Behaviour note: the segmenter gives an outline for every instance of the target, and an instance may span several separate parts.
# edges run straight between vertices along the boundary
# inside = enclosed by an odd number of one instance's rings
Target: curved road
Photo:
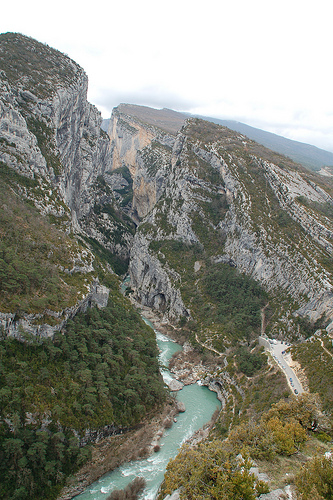
[[[289,385],[291,389],[294,394],[300,394],[304,391],[299,380],[297,379],[296,375],[292,369],[289,365],[286,360],[286,356],[283,354],[290,344],[274,340],[275,341],[270,341],[270,351],[274,359],[279,365],[281,369],[284,373],[287,379]]]

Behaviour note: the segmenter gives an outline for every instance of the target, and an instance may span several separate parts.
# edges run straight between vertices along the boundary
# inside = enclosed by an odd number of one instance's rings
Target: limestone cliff
[[[281,297],[280,313],[273,329],[275,334],[288,332],[290,328],[290,313],[308,316],[313,322],[324,316],[328,322],[333,318],[330,262],[332,251],[332,222],[328,213],[333,203],[330,184],[287,159],[265,149],[241,135],[203,121],[192,120],[169,142],[167,150],[156,132],[148,145],[141,143],[131,167],[134,189],[133,206],[143,219],[134,238],[129,269],[132,283],[137,298],[145,305],[155,308],[172,319],[191,315],[190,302],[184,303],[181,291],[184,284],[184,273],[179,272],[179,266],[171,261],[172,255],[162,252],[166,241],[202,246],[212,263],[224,262],[234,266],[263,284],[267,290]],[[135,138],[144,125],[137,125],[137,118],[132,118],[132,126],[136,121],[136,131],[127,129],[127,144],[131,144],[131,157],[133,162],[135,147]],[[117,150],[122,151],[122,143],[118,142]],[[195,265],[201,266],[199,259]]]
[[[165,112],[160,120],[153,119],[160,114],[143,107],[125,105],[121,105],[113,110],[109,126],[109,133],[113,146],[113,171],[121,173],[121,169],[127,168],[131,174],[133,195],[130,212],[132,218],[139,223],[143,219],[147,221],[157,213],[159,205],[159,200],[165,196],[166,186],[171,182],[170,177],[172,173],[173,149],[179,147],[176,132],[184,121],[183,117],[174,116],[170,126],[169,113]],[[145,237],[144,233],[140,231],[134,239],[131,254],[129,273],[131,277],[131,286],[135,288],[139,300],[145,305],[160,311],[173,318],[190,315],[182,301],[180,292],[173,284],[178,275],[169,267],[163,268],[158,258],[152,255],[149,249],[151,239]]]
[[[29,38],[14,34],[6,34],[1,41],[2,70],[0,105],[1,160],[24,175],[39,178],[41,190],[51,188],[66,206],[74,227],[88,229],[84,219],[93,211],[96,181],[111,169],[112,153],[108,136],[100,127],[102,119],[98,110],[87,101],[88,80],[84,70],[66,56]],[[56,203],[51,203],[47,194],[40,193],[40,200],[34,192],[36,205],[44,204],[45,212],[53,210],[56,216],[59,209]],[[35,67],[30,73],[25,64],[25,55]],[[16,67],[10,59],[10,50],[15,54]]]
[[[93,245],[94,251],[101,252],[117,272],[125,270],[134,229],[133,223],[119,210],[114,192],[107,182],[112,163],[112,152],[108,135],[100,127],[102,119],[98,110],[87,101],[88,78],[80,66],[63,54],[37,41],[19,34],[9,33],[0,36],[0,60],[1,64],[0,95],[0,158],[2,181],[10,184],[11,193],[31,203],[56,226],[68,233],[80,235],[85,244]],[[81,273],[80,284],[86,282],[85,294],[75,305],[70,304],[68,311],[51,310],[51,316],[61,317],[56,328],[60,328],[63,321],[90,301],[94,294],[94,284],[97,278],[92,261],[94,255],[90,252],[90,265],[77,268],[72,262],[80,260],[81,247],[73,245],[72,256],[68,256],[71,261],[62,266],[69,269],[69,275]],[[43,313],[32,314],[26,310],[19,322],[13,320],[16,316],[16,311],[2,311],[5,315],[1,321],[9,333],[14,333],[22,326],[32,332],[40,331],[42,335],[50,335],[56,327],[46,324],[42,327]]]
[[[130,170],[133,183],[133,195],[131,207],[131,216],[138,221],[148,214],[158,201],[164,191],[166,177],[169,170],[170,155],[175,139],[175,131],[185,119],[176,115],[171,126],[169,122],[157,123],[161,126],[156,126],[156,120],[149,119],[147,112],[142,115],[148,108],[126,105],[122,104],[113,110],[109,126],[109,135],[112,141],[113,159],[112,167],[115,172],[124,167]]]
[[[297,314],[309,317],[313,322],[324,316],[328,323],[333,317],[332,273],[331,258],[333,250],[332,187],[329,180],[307,171],[287,159],[224,127],[192,118],[184,125],[184,116],[168,110],[152,110],[139,106],[121,105],[113,111],[107,135],[101,128],[101,118],[96,108],[87,102],[87,78],[83,70],[66,56],[22,35],[8,34],[1,37],[0,54],[2,64],[0,102],[0,157],[2,164],[20,174],[15,192],[34,203],[41,213],[51,215],[53,221],[68,232],[75,230],[93,250],[106,258],[119,274],[124,274],[130,254],[129,272],[136,299],[172,318],[191,317],[193,309],[190,287],[199,285],[204,266],[225,263],[254,278],[276,297],[281,298],[273,329],[275,333],[289,332],[292,319]],[[26,66],[22,53],[28,54],[32,64]],[[14,56],[8,65],[8,55],[12,52]]]

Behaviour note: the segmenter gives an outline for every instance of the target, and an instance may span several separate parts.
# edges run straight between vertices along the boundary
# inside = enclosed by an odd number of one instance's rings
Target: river
[[[160,450],[146,459],[130,462],[105,475],[79,495],[74,498],[78,500],[105,500],[113,490],[125,488],[135,477],[145,477],[146,487],[140,498],[144,500],[155,500],[159,487],[163,480],[166,467],[170,459],[175,457],[181,445],[208,422],[217,408],[221,408],[215,392],[211,391],[206,387],[195,384],[184,386],[177,394],[177,399],[185,404],[186,411],[177,415],[177,420],[170,429],[166,429],[160,441]],[[157,342],[160,352],[159,359],[164,382],[170,380],[172,374],[166,369],[169,360],[174,353],[181,350],[181,346],[166,336],[155,330]],[[147,323],[152,327],[151,323],[144,318]]]

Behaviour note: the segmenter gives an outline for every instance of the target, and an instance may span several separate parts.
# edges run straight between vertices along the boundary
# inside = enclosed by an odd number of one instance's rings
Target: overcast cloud
[[[88,100],[99,108],[104,118],[110,117],[112,108],[122,102],[146,105],[158,108],[164,107],[204,115],[237,120],[300,141],[333,151],[332,47],[331,24],[333,9],[328,0],[282,0],[278,1],[258,0],[208,0],[199,3],[188,0],[170,0],[161,3],[151,0],[103,1],[85,2],[59,0],[51,4],[36,0],[19,0],[9,6],[9,1],[1,7],[0,32],[14,31],[33,37],[67,54],[84,68],[89,78]]]

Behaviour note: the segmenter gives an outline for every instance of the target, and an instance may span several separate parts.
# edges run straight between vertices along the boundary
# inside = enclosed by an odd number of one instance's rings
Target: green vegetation
[[[257,479],[249,470],[255,460],[259,462],[263,468],[265,464],[274,464],[286,457],[290,457],[303,448],[309,439],[315,439],[311,430],[314,419],[316,422],[320,406],[317,398],[304,394],[298,398],[292,397],[288,400],[282,400],[274,405],[256,420],[252,419],[233,427],[227,439],[223,440],[217,436],[210,440],[193,447],[184,445],[175,459],[169,462],[159,499],[181,487],[180,499],[196,499],[255,500],[259,494],[268,493],[268,486]],[[317,490],[322,496],[301,496],[306,500],[331,499],[332,478],[331,459],[320,458],[308,463],[296,479],[296,484],[302,494]]]
[[[124,129],[124,128],[127,129],[130,134],[135,135],[138,131],[139,130],[129,124],[125,119],[124,121],[121,117],[120,119],[118,114],[118,123],[120,127]]]
[[[187,445],[183,445],[177,457],[169,462],[160,494],[158,498],[161,499],[181,487],[180,498],[188,500],[203,500],[207,499],[226,500],[255,500],[259,494],[268,493],[268,487],[264,482],[256,480],[254,474],[250,473],[251,462],[246,457],[244,461],[228,451],[222,441],[217,440],[207,443],[199,444],[195,449]]]
[[[4,163],[0,161],[0,178],[2,183],[4,182],[9,184],[12,186],[17,187],[17,185],[27,188],[34,188],[38,186],[38,179],[28,177],[20,174],[12,168],[9,167]]]
[[[109,304],[105,309],[92,308],[75,316],[52,340],[33,338],[22,330],[19,340],[0,335],[0,495],[2,499],[55,499],[67,475],[73,473],[89,456],[89,447],[79,447],[86,430],[93,432],[108,426],[124,429],[139,423],[147,413],[165,400],[165,389],[159,372],[154,334],[120,293],[118,279],[105,271],[109,266],[120,276],[127,272],[129,242],[136,228],[121,208],[129,209],[133,194],[133,180],[126,166],[108,174],[121,174],[128,184],[114,192],[101,176],[93,187],[95,205],[82,224],[87,245],[81,245],[48,223],[66,222],[69,211],[46,183],[36,176],[29,179],[0,162],[0,311],[15,313],[15,321],[27,313],[38,315],[35,322],[54,324],[61,320],[54,313],[79,302],[96,276],[111,289]],[[284,255],[286,260],[296,252],[295,266],[304,265],[311,280],[311,260],[332,267],[332,259],[310,243],[304,230],[283,209],[270,183],[263,160],[273,161],[286,171],[296,168],[292,163],[224,127],[194,119],[183,129],[186,139],[175,165],[179,180],[186,184],[184,194],[179,181],[178,199],[173,199],[172,188],[157,204],[151,218],[139,228],[151,239],[150,249],[170,272],[171,283],[180,289],[185,304],[191,311],[191,321],[184,316],[178,321],[185,339],[189,339],[205,361],[215,349],[228,354],[217,369],[214,359],[214,378],[228,381],[225,407],[220,413],[211,440],[191,449],[186,445],[169,465],[162,491],[163,496],[182,486],[183,498],[253,500],[268,489],[249,472],[252,459],[271,464],[296,454],[319,426],[318,402],[304,395],[286,401],[289,389],[281,372],[267,365],[266,357],[256,343],[261,325],[260,310],[268,303],[268,295],[255,281],[239,271],[231,259],[228,264],[216,263],[227,260],[225,249],[229,237],[240,241],[244,252],[253,253],[258,249],[271,259],[274,245],[290,247]],[[48,165],[57,177],[62,171],[51,122],[33,114],[36,98],[50,98],[59,84],[73,87],[82,70],[66,56],[20,34],[2,34],[0,38],[0,63],[4,83],[16,88],[16,102]],[[332,345],[325,336],[294,347],[293,354],[306,369],[311,389],[320,393],[326,414],[332,414]],[[332,462],[315,459],[295,479],[303,500],[332,498]],[[171,149],[155,140],[140,152],[141,158],[151,179],[161,169],[171,169]],[[176,233],[175,216],[184,210],[198,241],[194,244],[169,239]],[[296,201],[323,217],[333,218],[333,209],[329,203],[318,204],[300,196]],[[49,201],[63,216],[41,217],[32,205],[39,200]],[[25,161],[12,142],[0,137],[0,149],[25,168]],[[296,333],[309,338],[316,327],[300,319],[291,319]],[[284,318],[285,324],[296,307],[287,296],[282,298],[280,310],[289,310]],[[138,130],[119,115],[119,125],[134,137]],[[226,170],[234,177],[235,189],[227,190],[222,174]],[[143,485],[137,481],[127,492],[114,492],[111,498],[122,498]],[[94,273],[74,272],[77,268],[91,267],[93,257],[87,246],[95,253]],[[98,139],[84,130],[83,137],[93,149]],[[221,168],[214,168],[208,158],[222,156]],[[331,440],[329,427],[318,435],[324,443]],[[271,304],[273,315],[280,297],[276,295]],[[118,255],[111,251],[115,246],[120,247]],[[243,231],[250,234],[241,241]],[[277,189],[283,194],[283,182]]]
[[[29,37],[16,33],[5,33],[0,35],[0,66],[5,74],[2,78],[6,79],[13,85],[21,85],[26,90],[30,91],[40,97],[48,97],[54,92],[56,83],[66,84],[72,84],[76,77],[77,73],[82,71],[78,65],[69,59],[69,57],[56,50]]]
[[[113,190],[121,196],[120,207],[125,207],[130,204],[131,204],[133,197],[133,181],[129,170],[127,166],[123,166],[111,172],[111,175],[115,175],[118,174],[120,175],[127,181],[128,185],[120,189],[115,189]]]
[[[175,230],[175,227],[171,219],[170,214],[170,209],[172,206],[172,202],[171,198],[163,198],[155,205],[159,210],[157,211],[155,219],[156,225],[163,230],[163,233],[167,236],[173,234]]]
[[[123,275],[127,272],[129,259],[128,256],[128,246],[130,239],[135,234],[135,224],[126,213],[124,213],[115,200],[114,194],[109,186],[103,177],[99,176],[96,180],[94,187],[95,197],[95,203],[91,211],[85,218],[81,220],[81,224],[86,228],[86,234],[92,236],[82,236],[92,249],[95,255],[102,261],[107,262],[118,275]],[[127,177],[129,174],[128,168],[118,170]]]
[[[49,221],[59,227],[67,227],[70,219],[69,213],[69,209],[62,199],[57,191],[51,185],[36,174],[32,178],[22,174],[0,161],[0,180],[2,184],[1,189],[1,198],[4,199],[16,194],[18,198],[23,198],[21,202],[22,206],[25,204],[35,207],[35,201],[41,206],[52,206],[52,212],[47,215]],[[18,156],[18,160],[22,163],[22,158]],[[10,189],[11,193],[6,192],[6,189]]]
[[[237,361],[239,366],[239,370],[247,376],[250,377],[254,375],[258,371],[267,363],[266,356],[263,352],[263,347],[261,352],[251,352],[243,346],[237,349],[236,354]]]
[[[232,334],[234,340],[245,337],[250,341],[253,331],[258,332],[261,324],[260,310],[264,305],[267,300],[267,294],[257,282],[246,275],[242,274],[236,269],[226,264],[220,264],[208,269],[206,274],[202,281],[202,288],[212,305],[209,312],[209,319],[222,325],[224,330]],[[204,321],[203,315],[201,320]]]
[[[60,175],[62,170],[62,164],[59,157],[58,153],[54,152],[56,151],[54,132],[45,122],[31,115],[27,117],[27,126],[30,132],[34,134],[37,140],[39,148],[47,163],[48,167],[53,169],[55,176]]]
[[[76,433],[83,437],[86,429],[100,429],[107,425],[126,427],[138,423],[146,413],[164,400],[165,395],[163,382],[158,367],[156,342],[154,334],[118,290],[118,281],[110,276],[107,284],[113,288],[108,306],[102,310],[93,308],[69,321],[65,331],[56,335],[54,339],[40,342],[31,338],[22,343],[12,338],[3,338],[0,347],[0,397],[1,401],[0,434],[0,496],[4,499],[20,498],[33,499],[55,498],[66,475],[73,472],[88,456],[88,449],[79,447],[79,440]]]
[[[101,175],[96,180],[94,187],[96,200],[93,211],[96,215],[104,214],[108,214],[111,218],[115,225],[123,226],[122,231],[126,231],[133,235],[135,232],[135,225],[131,218],[123,211],[116,204],[113,192]],[[126,167],[118,169],[118,170],[126,179],[131,178],[128,168]]]
[[[298,196],[296,199],[297,201],[306,207],[308,207],[313,210],[318,212],[326,217],[333,220],[333,208],[332,204],[328,202],[322,203],[317,202],[308,200],[305,196]]]
[[[184,325],[184,331],[193,330],[199,332],[199,337],[203,340],[206,333],[213,341],[213,346],[220,350],[224,350],[224,339],[235,344],[245,339],[249,342],[259,334],[261,325],[261,317],[260,310],[268,300],[268,295],[256,281],[227,264],[211,264],[203,245],[185,243],[179,240],[152,240],[149,247],[156,255],[163,265],[166,261],[180,276],[180,288],[184,302],[191,309],[194,322]],[[248,374],[256,366],[261,367],[261,362],[253,356],[250,363],[251,354],[248,358]],[[194,267],[196,262],[200,264],[200,269],[195,272]],[[244,360],[243,367],[246,370]]]
[[[219,420],[222,426],[226,427],[226,423],[230,424],[230,428],[236,425],[253,420],[257,420],[275,404],[283,398],[288,398],[290,394],[287,384],[286,379],[281,370],[270,366],[265,362],[260,370],[255,372],[251,378],[247,378],[244,374],[242,377],[238,370],[237,354],[231,359],[237,361],[227,368],[230,375],[235,376],[244,389],[244,398],[237,397],[237,410],[234,414],[228,415],[227,411],[222,411]]]
[[[164,168],[170,163],[171,153],[171,148],[162,144],[157,141],[152,141],[150,145],[142,149],[141,154],[144,163],[147,167],[148,176],[152,177],[156,174],[159,169]]]
[[[47,219],[41,216],[36,209],[13,193],[8,187],[17,182],[22,186],[35,187],[36,181],[18,174],[1,163],[2,182],[0,186],[0,204],[3,208],[0,212],[0,229],[1,233],[0,252],[0,311],[19,314],[26,313],[42,314],[47,309],[58,311],[75,304],[87,290],[87,286],[93,278],[89,275],[77,272],[71,273],[76,261],[83,265],[86,259],[86,264],[90,264],[91,256],[73,240],[48,223]]]
[[[327,352],[328,348],[332,349],[331,339],[326,335],[322,333],[322,337],[314,337],[305,342],[295,344],[292,348],[292,357],[299,362],[304,369],[306,374],[310,390],[311,391],[319,394],[323,403],[323,409],[331,415],[333,414],[333,370],[332,353]],[[325,349],[325,344],[327,345],[326,350]]]
[[[121,276],[125,274],[128,269],[128,265],[129,261],[119,256],[113,252],[104,247],[103,245],[93,238],[83,237],[84,240],[89,244],[93,251],[96,256],[103,262],[107,262],[111,267],[115,273]]]
[[[110,239],[116,244],[123,244],[123,234],[129,233],[134,235],[134,223],[126,214],[121,212],[113,203],[99,204],[101,203],[95,203],[93,210],[96,215],[104,214],[108,214],[112,221],[115,229],[106,234],[113,237]],[[104,228],[100,227],[100,231],[108,231]]]
[[[219,193],[211,193],[210,196],[211,197],[210,201],[201,203],[202,208],[214,225],[217,225],[224,217],[229,207],[229,206],[226,200],[226,195]]]
[[[309,425],[309,414],[303,405],[311,406],[310,414],[316,414],[316,402],[306,397],[296,400],[294,397],[287,401],[283,400],[273,405],[267,412],[263,414],[258,422],[253,421],[247,422],[233,428],[228,437],[228,442],[235,453],[247,453],[251,458],[271,461],[275,459],[277,455],[284,455],[289,456],[296,452],[308,438],[306,431]]]
[[[186,128],[185,133],[194,141],[198,141],[201,143],[206,144],[213,143],[222,139],[227,139],[234,140],[236,136],[234,132],[227,128],[204,120],[198,119],[191,119]],[[237,140],[237,143],[240,147],[242,144],[241,140]]]
[[[333,461],[332,456],[317,456],[304,465],[301,470],[297,475],[295,479],[295,483],[297,488],[300,500],[331,500],[333,497]]]

